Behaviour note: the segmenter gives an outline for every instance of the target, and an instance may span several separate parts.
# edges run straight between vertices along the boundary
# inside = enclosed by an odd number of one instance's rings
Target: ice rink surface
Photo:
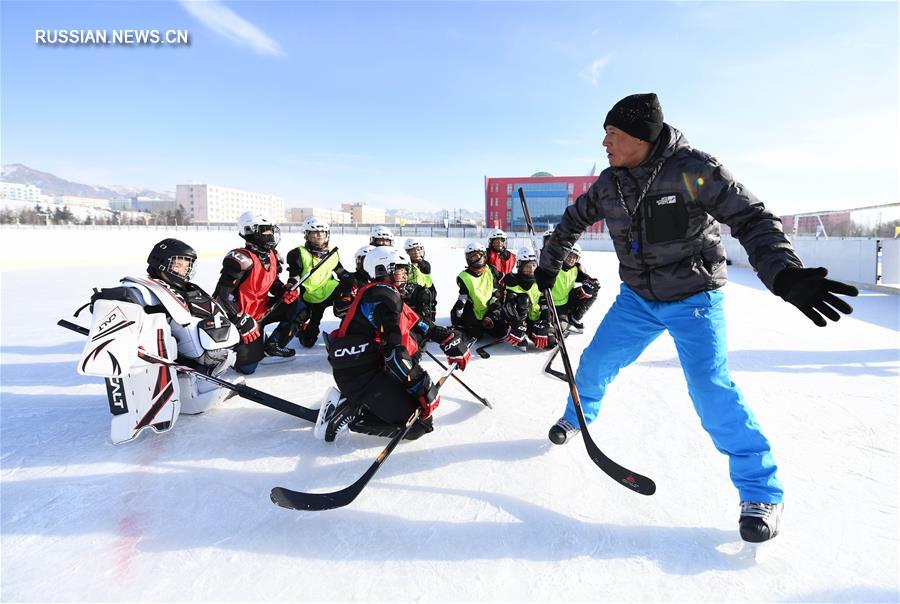
[[[731,370],[770,440],[786,490],[783,531],[754,562],[744,554],[737,531],[738,497],[728,478],[726,458],[715,450],[694,413],[672,342],[665,334],[615,380],[590,434],[608,456],[656,481],[659,491],[652,497],[637,496],[608,479],[588,458],[580,438],[563,447],[552,446],[545,435],[566,404],[567,385],[540,372],[547,353],[523,353],[498,346],[491,359],[475,358],[461,378],[495,405],[489,411],[450,381],[443,392],[432,435],[400,445],[359,498],[347,508],[319,513],[286,511],[268,501],[273,485],[312,491],[338,490],[359,478],[386,441],[346,432],[333,445],[313,439],[312,425],[237,397],[201,416],[182,416],[169,434],[145,433],[135,442],[113,447],[108,438],[110,416],[102,381],[75,373],[84,339],[55,325],[88,300],[92,287],[112,287],[125,275],[142,275],[150,246],[165,235],[179,236],[201,252],[197,282],[211,292],[225,251],[240,244],[236,233],[3,230],[0,371],[2,601],[481,601],[496,602],[669,601],[899,601],[898,584],[898,392],[900,297],[866,290],[852,303],[857,311],[826,328],[817,328],[792,307],[766,291],[751,269],[732,267],[726,292]],[[321,341],[314,349],[299,348],[294,361],[261,366],[248,385],[309,406],[333,384]],[[586,317],[586,333],[566,340],[575,361],[619,289],[616,260],[612,253],[586,252],[582,265],[601,280],[600,298]],[[426,256],[434,267],[439,322],[446,324],[455,295],[454,277],[463,267],[462,249],[446,240],[426,239]],[[361,237],[333,238],[347,259],[363,241]],[[291,232],[279,247],[284,254],[302,237]],[[426,357],[422,364],[434,375],[440,370]],[[337,326],[329,310],[323,327]]]

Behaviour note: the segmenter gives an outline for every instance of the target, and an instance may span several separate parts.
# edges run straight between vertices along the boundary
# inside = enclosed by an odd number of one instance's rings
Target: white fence
[[[792,245],[806,267],[825,266],[829,271],[829,277],[839,280],[865,286],[884,286],[891,289],[900,288],[900,239],[848,238],[816,239],[812,237],[797,237],[792,239]],[[736,238],[725,235],[723,239],[729,260],[736,265],[749,266],[747,254]]]

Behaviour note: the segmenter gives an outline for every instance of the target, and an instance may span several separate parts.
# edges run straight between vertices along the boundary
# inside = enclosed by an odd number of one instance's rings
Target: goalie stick
[[[262,405],[310,422],[315,423],[319,412],[258,390],[243,384],[235,384],[213,376],[208,375],[203,372],[187,366],[157,356],[140,349],[137,356],[147,362],[168,366],[178,372],[192,374],[199,378],[235,392],[243,398]],[[64,319],[60,319],[57,324],[83,335],[89,335],[88,329]]]

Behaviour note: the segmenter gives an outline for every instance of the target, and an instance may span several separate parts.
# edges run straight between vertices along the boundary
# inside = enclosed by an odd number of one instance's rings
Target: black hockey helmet
[[[148,265],[147,271],[150,276],[162,279],[178,287],[185,287],[194,275],[197,255],[194,249],[182,241],[172,238],[167,238],[154,245],[147,259]]]

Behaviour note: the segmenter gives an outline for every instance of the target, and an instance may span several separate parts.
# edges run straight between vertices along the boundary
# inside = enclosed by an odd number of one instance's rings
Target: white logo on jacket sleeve
[[[356,355],[361,354],[365,351],[369,344],[370,343],[364,343],[360,345],[344,348],[339,348],[335,350],[334,355],[335,358],[339,358],[348,355]]]
[[[677,198],[673,195],[669,195],[661,198],[656,201],[656,205],[659,206],[673,204],[677,202]]]

